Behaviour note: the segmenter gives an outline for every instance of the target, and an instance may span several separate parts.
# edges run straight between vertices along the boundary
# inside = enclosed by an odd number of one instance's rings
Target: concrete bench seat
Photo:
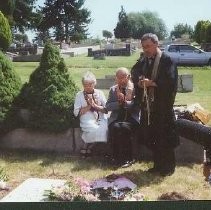
[[[52,134],[39,132],[35,131],[31,131],[26,129],[17,129],[12,131],[8,133],[0,139],[0,148],[3,149],[26,150],[32,150],[36,151],[66,153],[66,154],[75,155],[79,154],[80,149],[83,144],[81,137],[81,133],[80,128],[70,128],[65,132],[58,134]],[[184,138],[180,138],[181,142],[180,146],[176,147],[176,160],[183,162],[203,162],[203,147],[189,140]],[[141,145],[133,144],[134,152],[134,156],[138,157],[142,159],[151,159],[151,152],[145,147]],[[94,154],[99,155],[105,154],[110,148],[108,144],[100,143],[94,147]]]

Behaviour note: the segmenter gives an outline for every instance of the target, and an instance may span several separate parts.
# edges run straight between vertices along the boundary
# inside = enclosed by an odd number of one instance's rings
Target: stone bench
[[[8,133],[0,139],[0,148],[3,149],[26,150],[32,150],[36,151],[65,153],[70,155],[79,154],[80,149],[83,144],[81,137],[81,133],[80,128],[71,128],[64,132],[59,134],[45,133],[35,131],[31,131],[26,129],[17,129],[12,131]],[[176,157],[177,161],[184,162],[203,162],[203,147],[185,138],[181,138],[181,144],[177,147],[176,152]],[[133,144],[134,152],[134,156],[135,156],[141,159],[151,159],[152,156],[150,151],[142,145]],[[102,155],[110,149],[109,144],[101,143],[95,145],[94,150],[94,155]]]
[[[189,74],[185,74],[183,75],[179,75],[178,78],[178,92],[192,92],[193,90],[193,75]],[[105,75],[105,78],[97,79],[97,83],[96,88],[101,89],[108,89],[115,84],[115,76],[113,75]]]
[[[74,153],[78,153],[83,143],[81,138],[80,135],[80,128],[71,128],[69,129],[65,132],[57,134],[51,133],[47,133],[36,131],[32,131],[27,129],[21,128],[20,128],[9,132],[0,139],[0,148],[15,149],[25,149],[50,152]]]

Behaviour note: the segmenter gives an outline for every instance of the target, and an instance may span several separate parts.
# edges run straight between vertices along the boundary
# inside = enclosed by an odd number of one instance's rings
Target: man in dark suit
[[[139,124],[139,106],[136,110],[134,107],[134,88],[133,84],[130,80],[130,75],[128,69],[122,67],[117,69],[116,76],[116,84],[110,88],[109,95],[106,105],[107,111],[112,111],[109,120],[108,118],[109,130],[109,138],[111,142],[113,153],[113,157],[116,163],[122,165],[122,167],[126,167],[131,165],[133,161],[132,147],[134,139],[134,133],[136,128]]]
[[[153,154],[154,167],[148,170],[149,172],[156,173],[163,175],[171,175],[175,169],[175,156],[174,149],[179,143],[179,139],[176,132],[173,106],[177,89],[177,77],[178,75],[177,68],[171,60],[170,57],[160,50],[158,46],[158,38],[155,34],[149,33],[140,38],[143,50],[143,55],[132,68],[131,74],[135,89],[136,103],[140,104],[141,108],[141,125],[138,137],[140,142],[144,144],[152,150]]]

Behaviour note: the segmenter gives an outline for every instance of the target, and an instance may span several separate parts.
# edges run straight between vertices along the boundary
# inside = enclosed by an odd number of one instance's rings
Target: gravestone
[[[95,54],[94,57],[95,60],[105,60],[105,53],[98,53],[100,54]]]
[[[115,84],[115,80],[113,79],[97,79],[97,81],[96,88],[99,89],[108,89]]]
[[[189,74],[185,74],[183,75],[178,75],[178,87],[177,91],[180,92],[184,93],[185,92],[192,92],[193,90],[193,75]],[[115,75],[105,75],[105,78],[97,79],[97,83],[96,88],[101,89],[108,89],[115,84]]]
[[[66,181],[65,180],[53,179],[47,179],[33,178],[29,178],[2,199],[1,198],[0,202],[35,202],[48,201],[47,196],[44,195],[46,190],[50,190],[54,187],[56,187],[64,185]]]
[[[189,74],[185,74],[183,75],[178,75],[178,90],[176,91],[181,92],[192,92],[193,90],[193,75]]]

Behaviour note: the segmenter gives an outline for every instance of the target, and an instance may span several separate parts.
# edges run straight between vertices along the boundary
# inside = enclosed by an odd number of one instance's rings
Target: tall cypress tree
[[[12,62],[6,57],[2,51],[0,51],[0,133],[4,130],[1,128],[5,125],[5,121],[7,117],[14,100],[14,99],[17,95],[18,94],[21,87],[21,81],[19,77],[16,73],[13,68]],[[9,24],[7,20],[1,12],[0,13],[0,49],[5,50],[7,49],[11,42],[11,38],[12,38]]]
[[[118,18],[118,22],[115,29],[114,28],[114,32],[115,38],[126,39],[126,38],[130,38],[132,34],[131,33],[131,27],[130,23],[128,19],[128,17],[122,5],[121,7],[121,11],[119,13]]]
[[[90,12],[88,9],[84,8],[83,7],[85,0],[46,0],[44,4],[44,7],[41,8],[41,14],[43,14],[43,17],[41,22],[39,25],[38,29],[43,32],[48,30],[50,29],[54,31],[54,34],[58,41],[60,41],[64,39],[67,41],[71,40],[74,41],[79,41],[82,39],[86,38],[87,25],[91,22],[90,16]]]
[[[39,18],[39,14],[38,14],[32,10],[36,8],[35,7],[34,5],[37,0],[1,0],[0,7],[0,9],[5,16],[6,16],[9,21],[11,27],[14,29],[18,30],[23,33],[26,30],[24,29],[32,28],[36,28],[36,19]]]
[[[0,50],[1,50],[5,51],[8,48],[12,41],[12,36],[9,24],[7,19],[0,10]]]
[[[9,21],[10,25],[12,25],[13,19],[13,14],[15,7],[15,0],[5,0],[7,1],[3,0],[5,1],[1,1],[0,6],[0,10]]]
[[[15,98],[19,93],[21,86],[21,82],[20,78],[14,70],[12,63],[0,50],[0,132],[2,132],[2,127],[6,128],[5,127],[5,121],[6,121],[11,108],[13,104]]]
[[[78,89],[68,73],[68,70],[64,62],[63,58],[61,58],[58,47],[53,46],[51,43],[47,43],[43,51],[40,64],[30,76],[29,82],[24,85],[18,100],[17,99],[18,106],[29,110],[30,112],[29,120],[27,126],[30,128],[54,132],[59,132],[73,126],[74,121],[73,108],[75,95]]]

